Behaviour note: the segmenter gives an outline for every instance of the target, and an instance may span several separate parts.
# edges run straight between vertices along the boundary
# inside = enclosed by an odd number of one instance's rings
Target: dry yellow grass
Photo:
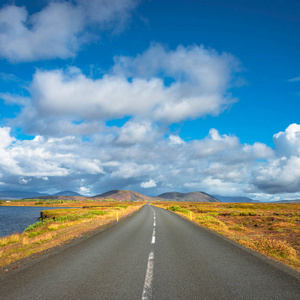
[[[123,203],[98,202],[96,207],[88,202],[88,207],[74,210],[62,209],[44,211],[44,222],[39,222],[30,226],[21,234],[16,234],[6,237],[0,238],[0,267],[3,267],[31,255],[63,244],[90,232],[107,225],[111,222],[116,220],[117,212],[120,219],[136,211],[145,203],[129,202]],[[82,204],[86,206],[87,202]]]
[[[245,246],[282,262],[300,271],[300,204],[291,203],[287,204],[247,203],[207,203],[185,202],[154,202],[150,204],[163,208],[171,210],[188,218],[192,212],[192,220],[198,224],[213,230]]]
[[[11,244],[18,242],[20,239],[20,234],[12,234],[12,235],[0,239],[0,247],[1,247]]]

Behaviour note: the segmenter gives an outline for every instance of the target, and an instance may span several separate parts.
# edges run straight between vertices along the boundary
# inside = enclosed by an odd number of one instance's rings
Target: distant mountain
[[[168,201],[174,201],[193,202],[221,202],[218,199],[206,193],[198,191],[194,192],[186,193],[172,192],[164,193],[159,195],[155,197],[157,200]]]
[[[164,201],[173,201],[196,202],[237,202],[256,203],[260,203],[260,202],[247,197],[232,197],[216,195],[210,195],[204,192],[197,191],[188,193],[170,192],[161,194],[155,197],[149,197],[137,192],[126,190],[113,190],[100,194],[96,195],[92,197],[87,197],[83,196],[76,192],[67,190],[50,195],[45,193],[34,192],[18,191],[0,191],[0,199],[5,200],[32,199],[32,198],[41,199],[73,200],[77,200],[81,201],[88,200],[95,200],[102,201],[105,199],[112,199],[116,201],[153,201],[157,200]],[[300,200],[287,200],[285,201],[278,201],[272,203],[299,203]]]
[[[258,203],[261,201],[254,200],[250,198],[246,197],[242,197],[226,196],[215,195],[213,196],[222,202],[228,202],[245,203]]]
[[[32,192],[20,191],[0,191],[0,199],[5,200],[16,200],[25,198],[38,197],[49,195],[45,193]]]
[[[56,200],[74,200],[83,201],[91,199],[89,197],[81,196],[56,196],[48,195],[46,196],[39,196],[23,198],[23,200],[30,199],[41,199],[45,200],[49,199]]]
[[[271,203],[277,203],[281,204],[288,203],[300,203],[300,199],[295,199],[297,200],[285,200],[270,202]]]
[[[82,196],[82,195],[76,192],[72,191],[63,191],[56,193],[51,196]]]
[[[148,201],[153,200],[149,197],[144,195],[133,191],[125,190],[113,190],[111,191],[110,191],[91,197],[92,199],[102,201],[100,200],[109,199],[113,199],[117,201]]]

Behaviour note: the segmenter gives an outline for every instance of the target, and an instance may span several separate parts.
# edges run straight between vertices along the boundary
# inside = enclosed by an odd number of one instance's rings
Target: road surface
[[[299,277],[293,275],[240,247],[168,211],[147,205],[131,217],[106,230],[99,232],[65,247],[61,250],[43,256],[18,269],[12,271],[6,275],[0,277],[0,300],[19,299],[73,299],[155,299],[159,300],[170,299],[208,299],[275,300],[300,299],[300,284]]]

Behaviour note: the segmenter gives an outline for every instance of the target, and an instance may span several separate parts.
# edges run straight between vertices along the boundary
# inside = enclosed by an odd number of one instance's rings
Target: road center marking
[[[154,244],[155,242],[155,230],[154,228],[153,232],[151,244]]]
[[[153,232],[151,244],[154,244],[155,242],[155,229],[154,227]]]
[[[153,277],[154,259],[154,253],[152,252],[150,252],[148,260],[147,270],[146,273],[145,280],[142,297],[142,300],[148,300],[152,299],[152,285]]]

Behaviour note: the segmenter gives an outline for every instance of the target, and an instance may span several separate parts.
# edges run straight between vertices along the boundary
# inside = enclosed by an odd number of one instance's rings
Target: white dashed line
[[[155,244],[155,236],[152,236],[151,244]]]
[[[152,299],[152,283],[153,277],[154,259],[154,254],[152,251],[149,255],[147,269],[145,279],[144,287],[142,296],[142,300],[148,300]]]
[[[149,255],[147,268],[145,280],[142,297],[142,300],[151,300],[152,298],[152,284],[153,278],[154,258],[154,253],[152,250]],[[153,208],[151,206],[151,208],[153,212],[154,223],[153,224],[153,233],[152,235],[151,244],[155,244],[155,235],[156,217],[155,212]]]
[[[153,232],[151,244],[154,244],[155,242],[155,229],[154,227]]]

